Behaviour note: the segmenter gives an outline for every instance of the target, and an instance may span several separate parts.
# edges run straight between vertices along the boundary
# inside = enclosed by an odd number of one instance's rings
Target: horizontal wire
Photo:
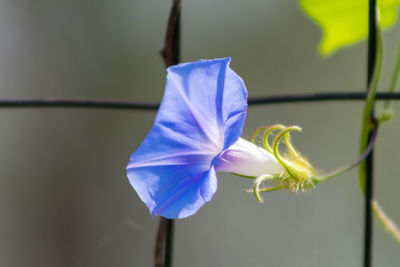
[[[106,100],[84,99],[72,99],[44,98],[42,99],[0,99],[0,108],[32,108],[39,107],[43,108],[48,107],[54,108],[58,107],[65,108],[96,108],[119,109],[142,110],[158,110],[160,103],[147,103],[126,101],[112,100]]]
[[[158,110],[160,103],[154,102],[133,102],[129,101],[107,100],[83,99],[46,98],[42,98],[40,99],[0,99],[0,108],[23,108],[46,107],[81,108],[97,108],[118,109],[141,110]],[[350,101],[365,100],[366,96],[366,92],[345,92],[341,93],[320,93],[298,94],[254,97],[250,97],[248,100],[248,105],[259,105],[267,104],[290,103],[312,102],[325,101]],[[400,100],[400,93],[377,93],[376,98],[378,100]]]
[[[366,96],[366,92],[353,92],[331,93],[320,93],[298,94],[283,95],[260,97],[253,97],[248,100],[249,105],[275,104],[282,103],[310,102],[325,101],[344,101],[365,100]],[[400,100],[400,93],[384,93],[376,93],[376,100]]]

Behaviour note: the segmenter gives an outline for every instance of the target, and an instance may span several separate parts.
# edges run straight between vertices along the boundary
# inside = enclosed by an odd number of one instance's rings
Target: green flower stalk
[[[383,55],[382,33],[379,25],[380,23],[379,9],[377,12],[376,35],[376,62],[374,67],[372,79],[369,85],[367,98],[365,104],[363,114],[361,138],[360,149],[360,154],[365,152],[368,142],[368,137],[369,133],[375,126],[372,125],[371,116],[374,106],[376,92],[381,72]],[[372,206],[374,214],[393,238],[400,243],[400,231],[389,218],[378,204],[376,200],[373,200]],[[365,196],[366,190],[366,162],[364,159],[359,166],[359,179],[361,189]],[[391,86],[391,90],[394,90],[399,72],[400,65],[398,61],[393,76]],[[391,109],[390,102],[387,102],[386,108],[382,117],[381,122],[391,118],[390,109]]]

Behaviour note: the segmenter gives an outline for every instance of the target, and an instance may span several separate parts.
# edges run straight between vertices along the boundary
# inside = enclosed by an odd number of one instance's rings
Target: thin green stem
[[[259,189],[259,192],[269,192],[285,189],[289,187],[286,185],[278,185],[276,186],[265,188],[263,188]]]
[[[396,62],[391,79],[389,90],[390,93],[394,93],[396,89],[396,85],[397,85],[400,74],[400,44],[398,47]],[[392,105],[393,101],[391,100],[387,100],[384,105],[384,109],[381,118],[381,122],[386,121],[391,119],[393,113],[392,110]]]
[[[356,161],[333,172],[321,177],[314,177],[312,181],[316,184],[320,182],[326,181],[343,174],[358,166],[362,162],[363,162],[372,150],[374,146],[377,135],[378,129],[378,124],[376,120],[373,122],[374,126],[368,145],[366,149],[363,153]]]
[[[382,224],[390,235],[400,244],[400,232],[399,230],[394,223],[394,222],[389,219],[380,206],[375,199],[372,204],[373,206],[373,211],[376,217]]]
[[[371,127],[371,122],[374,106],[377,87],[381,72],[383,51],[381,30],[378,23],[376,23],[376,45],[375,49],[376,55],[376,60],[373,69],[371,82],[369,84],[368,92],[363,115],[360,148],[360,154],[363,154],[366,150],[368,141],[370,137]],[[362,160],[360,164],[359,173],[359,181],[362,192],[366,195],[367,201],[367,219],[368,217],[368,198],[370,197],[373,212],[380,222],[397,241],[400,241],[400,232],[395,225],[387,216],[378,204],[372,197],[371,192],[367,192],[366,184],[367,180],[367,164],[366,160]],[[396,85],[399,74],[400,62],[398,57],[396,66],[392,80],[390,90],[395,90]],[[367,221],[366,228],[368,232],[368,227],[372,227]],[[368,242],[371,242],[371,237],[366,236]],[[371,251],[366,244],[366,249],[367,253]],[[366,255],[368,263],[370,259],[370,255]],[[390,103],[386,106],[390,108]]]
[[[369,133],[371,129],[371,123],[370,116],[372,111],[373,111],[375,100],[376,91],[381,72],[382,66],[382,56],[383,52],[381,31],[378,25],[376,28],[376,63],[374,68],[372,80],[369,86],[368,92],[362,118],[362,127],[360,145],[360,154],[362,155],[365,151],[367,147],[368,143],[368,139]],[[366,191],[365,187],[366,179],[366,161],[364,160],[360,163],[359,174],[359,180],[361,189],[364,195]]]

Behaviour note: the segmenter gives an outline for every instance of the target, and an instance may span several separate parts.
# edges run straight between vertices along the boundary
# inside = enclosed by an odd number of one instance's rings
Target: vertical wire
[[[172,6],[170,12],[165,38],[164,47],[161,52],[161,54],[167,67],[178,64],[180,61],[180,48],[181,4],[181,0],[173,0]],[[160,218],[155,246],[154,263],[154,267],[172,267],[173,257],[174,235],[174,220],[161,217]]]
[[[373,189],[373,169],[374,161],[373,150],[366,159],[366,190],[364,208],[364,244],[363,261],[364,267],[372,267],[372,252],[373,220],[372,211]],[[369,0],[368,17],[368,61],[367,84],[367,89],[372,81],[373,74],[376,61],[376,26],[377,21],[376,14],[377,5],[376,4],[376,0]],[[370,115],[372,119],[374,115],[373,109]],[[371,132],[369,132],[369,136],[368,141],[370,140]]]
[[[165,250],[165,262],[164,266],[167,267],[172,267],[173,258],[174,232],[174,221],[173,219],[169,219],[161,218],[165,220],[166,220],[167,225],[166,230]]]

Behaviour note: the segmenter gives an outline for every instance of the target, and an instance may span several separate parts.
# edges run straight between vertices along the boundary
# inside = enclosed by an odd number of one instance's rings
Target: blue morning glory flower
[[[170,67],[167,71],[167,80],[164,96],[153,126],[149,133],[139,148],[131,155],[127,170],[129,181],[138,194],[142,201],[146,203],[152,215],[160,215],[167,218],[182,218],[192,215],[206,202],[210,201],[217,188],[217,171],[229,172],[245,176],[256,177],[268,177],[264,174],[280,177],[287,173],[284,166],[274,154],[245,140],[240,138],[245,121],[247,108],[247,92],[244,82],[229,66],[230,58],[209,60],[201,60],[191,63],[185,63]]]

